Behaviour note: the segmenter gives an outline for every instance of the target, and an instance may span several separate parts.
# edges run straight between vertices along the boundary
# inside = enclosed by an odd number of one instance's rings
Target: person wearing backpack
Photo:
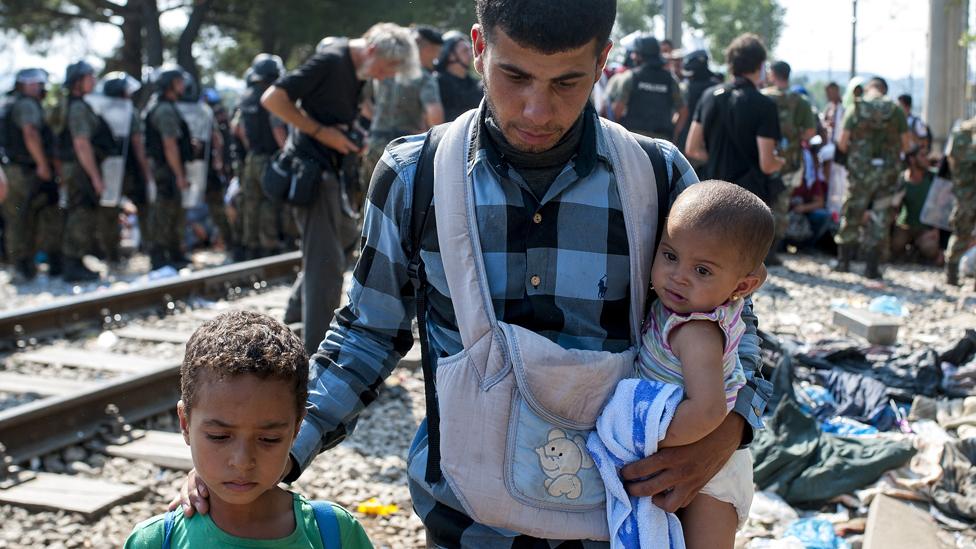
[[[36,276],[35,251],[39,249],[48,254],[49,276],[60,276],[62,272],[61,247],[61,213],[57,205],[58,191],[50,155],[53,144],[53,135],[47,122],[41,100],[48,77],[47,72],[37,67],[19,70],[15,78],[15,87],[0,104],[0,162],[6,162],[8,174],[8,197],[3,206],[5,221],[4,237],[9,260],[15,270],[15,282],[28,282]]]
[[[190,448],[195,469],[211,489],[211,513],[188,518],[174,510],[139,523],[126,541],[125,549],[254,548],[295,549],[372,549],[372,545],[359,522],[341,506],[327,501],[311,501],[299,494],[277,486],[289,458],[289,448],[306,411],[308,360],[302,341],[283,324],[265,314],[233,310],[201,325],[188,340],[180,374],[181,397],[177,409],[182,436]]]
[[[772,85],[763,89],[762,94],[776,102],[781,137],[777,147],[785,162],[779,172],[785,188],[775,198],[771,208],[776,219],[776,238],[766,259],[766,266],[778,265],[782,262],[777,255],[786,232],[792,194],[803,182],[804,175],[802,154],[803,144],[816,134],[817,122],[816,116],[810,104],[803,95],[791,90],[789,84],[791,69],[790,65],[784,61],[778,61],[770,66]]]
[[[486,85],[486,101],[450,124],[434,127],[428,134],[399,138],[389,145],[374,172],[366,206],[363,251],[353,275],[348,305],[341,309],[311,362],[310,409],[292,449],[293,466],[284,479],[293,481],[319,453],[346,438],[404,354],[413,346],[412,321],[417,316],[425,374],[427,413],[408,452],[407,469],[413,506],[426,527],[430,547],[579,547],[608,547],[609,531],[603,482],[580,443],[593,428],[596,417],[616,383],[631,372],[644,313],[655,243],[672,198],[698,179],[672,143],[643,137],[598,117],[588,100],[612,46],[608,38],[617,12],[615,0],[476,0],[478,23],[472,29],[476,66]],[[746,332],[737,351],[748,381],[738,393],[733,413],[699,442],[662,451],[620,469],[631,495],[649,497],[671,512],[688,503],[741,445],[749,443],[768,399],[768,384],[755,374],[759,358],[752,304],[745,304]],[[191,474],[180,496],[188,507],[205,507],[197,478]]]
[[[909,150],[910,138],[904,111],[887,96],[887,84],[881,77],[873,77],[865,86],[863,94],[846,113],[837,147],[846,157],[849,182],[841,212],[840,226],[834,240],[838,246],[838,261],[834,270],[847,273],[859,247],[865,261],[864,277],[871,279],[881,279],[880,263],[883,249],[888,245],[890,231],[895,215],[899,191],[898,176],[901,167],[900,155]]]

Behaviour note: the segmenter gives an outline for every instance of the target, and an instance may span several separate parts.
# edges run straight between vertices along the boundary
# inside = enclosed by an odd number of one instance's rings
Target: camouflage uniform
[[[92,142],[96,165],[100,160],[100,147],[94,143],[96,133],[100,128],[100,119],[81,97],[76,97],[69,101],[67,116],[67,128],[61,140],[62,166],[62,175],[66,190],[67,202],[62,252],[65,257],[78,259],[93,251],[92,237],[95,233],[98,202],[98,197],[88,175],[83,168],[75,155],[73,144],[73,138],[85,138]]]
[[[12,264],[29,262],[32,267],[35,250],[42,250],[52,257],[61,254],[62,214],[57,204],[58,192],[56,183],[52,181],[43,182],[38,179],[33,159],[26,150],[26,144],[8,150],[11,162],[6,168],[8,183],[8,195],[2,207],[5,223],[4,236],[8,258]],[[23,144],[22,132],[25,125],[33,126],[41,135],[47,158],[50,158],[50,147],[53,141],[49,128],[45,125],[43,108],[36,99],[17,94],[10,108],[9,131],[18,133],[12,138]]]
[[[424,70],[421,76],[408,82],[399,83],[395,78],[372,82],[372,92],[374,107],[369,138],[361,172],[362,189],[367,190],[375,167],[379,161],[387,144],[398,137],[421,133],[426,130],[425,107],[441,103],[439,88],[433,75]]]
[[[777,106],[781,136],[779,147],[780,154],[786,162],[780,172],[785,188],[775,199],[772,209],[776,222],[776,239],[781,240],[786,233],[791,194],[803,183],[803,167],[801,137],[806,130],[816,128],[816,117],[808,101],[800,94],[772,86],[762,90],[763,94],[773,100]]]
[[[904,112],[897,104],[886,97],[879,97],[872,99],[857,99],[854,107],[845,114],[843,128],[851,133],[847,156],[847,166],[849,174],[849,185],[842,208],[840,226],[834,240],[838,245],[852,247],[860,244],[864,249],[878,253],[885,243],[896,212],[895,205],[898,193],[899,156],[901,149],[901,136],[908,130]],[[862,221],[865,212],[870,213],[861,235]]]
[[[269,161],[280,148],[274,137],[274,129],[286,127],[282,120],[272,115],[260,104],[259,98],[267,86],[252,86],[247,89],[242,97],[237,116],[238,120],[248,140],[248,149],[245,156],[241,175],[240,206],[241,242],[249,257],[265,255],[276,252],[279,248],[283,222],[291,214],[282,200],[268,198],[263,191],[261,182]]]
[[[182,204],[182,194],[176,183],[176,177],[165,158],[162,140],[168,138],[176,139],[182,162],[186,161],[192,152],[189,131],[174,103],[160,99],[156,107],[149,111],[146,118],[147,152],[151,159],[153,175],[157,188],[156,200],[151,209],[149,228],[152,238],[152,243],[149,251],[156,269],[161,264],[172,263],[174,259],[182,257],[181,247],[185,222],[185,214]]]
[[[973,231],[976,226],[976,117],[964,122],[951,134],[947,149],[947,153],[952,163],[953,194],[957,200],[950,217],[950,224],[952,235],[949,240],[946,253],[946,264],[958,267],[959,260],[971,243]]]

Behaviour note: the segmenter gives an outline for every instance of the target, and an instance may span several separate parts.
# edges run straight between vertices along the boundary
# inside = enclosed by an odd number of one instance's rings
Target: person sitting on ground
[[[756,195],[732,183],[712,180],[688,188],[674,201],[652,266],[651,283],[657,298],[650,306],[635,366],[640,377],[684,386],[684,399],[678,406],[659,448],[690,445],[713,431],[733,408],[738,391],[747,381],[735,352],[746,327],[741,317],[745,298],[754,292],[765,280],[763,261],[774,238],[774,220],[770,209]],[[733,548],[736,529],[746,521],[753,496],[752,459],[748,449],[740,449],[680,514],[687,548]]]
[[[814,246],[831,230],[833,223],[830,210],[825,207],[828,188],[823,169],[817,158],[816,151],[806,142],[802,150],[804,162],[804,173],[802,182],[791,194],[788,222],[785,237],[785,241],[799,247]]]
[[[938,229],[922,222],[920,218],[935,175],[929,167],[928,155],[925,146],[913,143],[905,158],[906,168],[899,176],[899,185],[902,189],[903,195],[893,230],[891,241],[892,245],[891,252],[893,260],[922,260],[933,263],[939,263],[943,260]]]
[[[289,462],[289,451],[304,415],[307,397],[308,357],[302,341],[281,323],[268,316],[252,312],[232,311],[221,315],[198,328],[188,341],[181,371],[181,399],[177,407],[181,432],[190,448],[197,476],[206,480],[210,496],[210,512],[186,518],[176,510],[139,523],[126,542],[125,549],[148,548],[233,547],[304,548],[369,548],[373,547],[359,523],[343,507],[327,502],[310,502],[302,496],[277,486]]]

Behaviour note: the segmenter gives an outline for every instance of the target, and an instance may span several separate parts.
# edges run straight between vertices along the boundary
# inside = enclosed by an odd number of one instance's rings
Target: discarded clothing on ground
[[[908,442],[877,439],[841,437],[822,433],[815,418],[803,413],[791,396],[781,400],[764,430],[758,431],[751,447],[753,452],[755,482],[760,489],[773,491],[792,504],[817,504],[873,483],[886,471],[902,466],[909,461],[915,451]]]
[[[976,520],[976,456],[976,438],[967,438],[946,443],[943,453],[941,465],[943,470],[943,476],[931,487],[931,495],[934,505],[943,512],[952,517],[971,521]]]
[[[832,396],[835,403],[830,415],[843,416],[872,425],[883,431],[889,430],[894,426],[897,419],[889,404],[888,388],[885,384],[871,377],[839,370],[827,371],[820,370],[813,374],[818,384],[826,388]]]
[[[935,421],[943,428],[949,431],[955,430],[959,438],[976,437],[976,395],[962,399],[934,399],[923,396],[917,396],[914,400],[908,418],[913,421],[926,419]]]

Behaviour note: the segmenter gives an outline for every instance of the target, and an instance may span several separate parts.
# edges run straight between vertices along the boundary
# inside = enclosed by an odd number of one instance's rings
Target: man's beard
[[[504,137],[510,146],[524,153],[541,153],[550,150],[560,141],[567,131],[566,128],[543,128],[543,132],[549,133],[550,132],[557,133],[558,137],[551,143],[542,145],[530,145],[517,141],[516,131],[514,125],[500,119],[497,114],[499,111],[495,107],[490,95],[487,80],[484,80],[486,101],[491,115],[496,125],[501,131]]]

